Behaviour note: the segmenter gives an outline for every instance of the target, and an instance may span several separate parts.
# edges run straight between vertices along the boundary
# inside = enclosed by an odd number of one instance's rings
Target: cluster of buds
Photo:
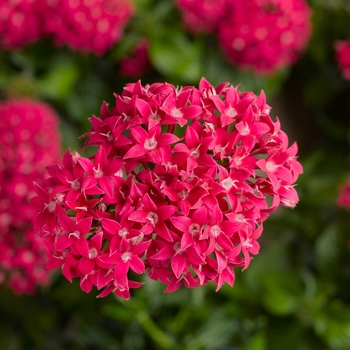
[[[28,100],[14,100],[0,103],[0,111],[1,115],[0,122],[0,284],[7,282],[16,293],[33,293],[37,284],[45,284],[49,282],[49,274],[45,266],[47,260],[44,251],[45,247],[43,241],[36,234],[33,228],[36,211],[30,203],[30,199],[35,195],[33,181],[41,182],[45,180],[46,172],[46,166],[60,159],[60,136],[58,130],[58,118],[52,110],[45,104]]]
[[[69,281],[79,277],[82,290],[88,292],[95,286],[101,291],[99,298],[114,292],[121,298],[130,298],[129,288],[141,287],[141,283],[129,279],[130,271],[140,275],[146,272],[149,278],[162,281],[167,286],[165,292],[173,292],[183,285],[193,288],[213,282],[219,290],[224,283],[233,285],[235,277],[234,268],[238,266],[246,269],[259,250],[258,239],[263,230],[263,223],[278,206],[295,207],[299,197],[293,186],[303,168],[297,160],[297,147],[295,143],[289,147],[287,135],[281,130],[279,120],[272,121],[263,91],[257,96],[251,92],[241,92],[227,82],[215,88],[203,77],[198,87],[186,86],[179,89],[168,83],[155,83],[144,86],[139,82],[126,85],[121,95],[115,94],[116,106],[109,110],[106,104],[102,105],[100,118],[91,116],[92,129],[82,136],[87,137],[86,146],[97,146],[96,154],[88,158],[69,150],[64,155],[63,163],[51,165],[48,169],[50,176],[41,186],[36,186],[37,196],[31,200],[38,211],[36,228],[46,244],[49,261],[48,268],[62,267],[62,273]]]
[[[339,40],[335,42],[336,61],[337,60],[339,67],[342,73],[343,78],[346,80],[350,80],[350,41],[340,40]]]
[[[243,69],[250,69],[259,74],[272,74],[277,71],[293,64],[307,44],[311,34],[311,10],[305,0],[223,0],[217,1],[207,0],[203,1],[197,0],[177,0],[178,6],[181,12],[184,24],[192,33],[205,33],[212,32],[217,36],[219,45],[229,61]]]
[[[0,5],[0,37],[2,46],[6,48],[19,48],[38,39],[43,36],[52,36],[56,44],[60,46],[67,45],[72,49],[84,52],[93,52],[98,55],[102,54],[122,38],[124,29],[134,12],[134,6],[132,0],[5,0]]]

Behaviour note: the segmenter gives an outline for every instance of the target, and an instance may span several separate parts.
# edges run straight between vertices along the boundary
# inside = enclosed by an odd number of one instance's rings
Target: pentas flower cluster
[[[231,0],[177,0],[177,5],[180,11],[181,11],[182,19],[185,25],[191,32],[196,33],[209,33],[215,30],[221,18],[225,14],[226,8],[226,4]]]
[[[19,48],[38,39],[43,36],[52,36],[56,44],[60,46],[67,45],[76,50],[86,52],[93,52],[97,54],[102,54],[122,38],[124,29],[135,10],[132,0],[3,0],[0,5],[0,37],[2,46],[6,48]]]
[[[120,75],[128,77],[139,78],[150,69],[151,65],[148,56],[148,50],[149,44],[147,39],[142,39],[135,46],[131,55],[125,57],[121,60],[120,65]]]
[[[233,285],[235,277],[234,270],[237,266],[247,269],[253,256],[259,253],[258,239],[263,230],[263,223],[278,206],[294,207],[299,199],[293,185],[303,169],[297,159],[297,145],[288,146],[288,136],[281,130],[279,120],[272,121],[263,91],[257,96],[251,92],[241,92],[229,83],[224,83],[215,88],[203,78],[198,88],[190,86],[179,88],[165,82],[144,86],[139,82],[126,85],[121,95],[115,94],[116,106],[110,110],[106,104],[102,105],[100,118],[93,116],[90,120],[93,128],[82,137],[87,137],[86,146],[97,146],[96,154],[88,158],[69,150],[64,154],[63,163],[47,167],[51,177],[41,186],[36,186],[37,196],[31,201],[38,211],[36,228],[45,242],[49,259],[48,268],[62,267],[62,273],[70,282],[74,278],[79,278],[81,289],[88,293],[95,285],[100,292],[99,298],[114,292],[121,298],[130,298],[129,289],[139,287],[141,283],[131,280],[131,275],[147,273],[148,277],[166,284],[166,292],[175,292],[182,284],[191,289],[213,281],[218,291],[224,283]]]
[[[337,205],[339,206],[347,209],[350,210],[350,177],[345,185],[344,185],[340,188],[339,195],[337,199]]]
[[[41,12],[42,5],[41,0],[13,0],[9,1],[0,1],[0,42],[2,47],[7,48],[19,48],[29,43],[37,40],[42,34],[42,18],[37,14]]]
[[[35,195],[33,181],[42,182],[47,174],[46,167],[53,162],[57,162],[60,157],[60,136],[58,130],[58,118],[52,110],[45,104],[28,100],[14,100],[0,103],[0,243],[0,284],[7,282],[16,293],[32,293],[37,284],[45,284],[49,282],[49,274],[45,266],[47,260],[45,255],[43,242],[36,234],[33,227],[36,211],[30,203],[30,199]]]
[[[253,69],[257,74],[271,74],[294,63],[298,57],[300,53],[305,47],[310,37],[311,31],[311,10],[305,0],[249,0],[245,1],[231,0],[225,16],[221,19],[218,30],[219,43],[229,60],[243,68]]]
[[[124,28],[134,12],[134,6],[132,0],[45,0],[47,15],[45,18],[45,32],[53,37],[56,44],[60,46],[67,44],[73,49],[85,52],[93,52],[96,54],[102,54],[122,38]]]
[[[350,80],[350,41],[341,40],[337,40],[339,41],[336,41],[334,47],[335,47],[336,57],[339,67],[342,72],[342,75],[345,80]]]

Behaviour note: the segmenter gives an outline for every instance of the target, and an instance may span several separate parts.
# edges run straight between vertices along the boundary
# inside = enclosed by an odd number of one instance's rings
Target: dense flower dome
[[[218,31],[219,43],[229,60],[242,68],[254,70],[257,74],[271,74],[294,63],[307,44],[311,34],[311,10],[305,0],[230,0],[225,16],[219,23]]]
[[[241,92],[229,83],[224,83],[215,88],[203,78],[198,87],[188,86],[177,88],[166,82],[143,86],[139,82],[126,85],[121,95],[115,94],[116,106],[110,109],[103,103],[100,117],[91,116],[92,129],[83,136],[87,137],[86,146],[98,146],[95,154],[88,158],[69,150],[65,154],[62,163],[48,167],[50,178],[36,188],[37,196],[31,200],[38,211],[36,226],[47,247],[49,259],[48,268],[62,267],[62,273],[70,282],[74,278],[79,278],[81,289],[88,293],[95,286],[101,291],[99,298],[113,292],[122,298],[130,298],[129,288],[141,287],[141,283],[129,279],[129,272],[144,274],[167,285],[165,292],[173,292],[182,285],[193,288],[213,282],[219,290],[224,283],[233,285],[235,278],[234,267],[248,268],[252,257],[259,252],[258,239],[263,230],[263,223],[278,206],[294,207],[299,200],[294,185],[303,168],[297,160],[297,145],[288,146],[288,137],[281,129],[279,119],[273,121],[269,115],[270,108],[263,92],[258,96],[251,92]]]
[[[16,0],[6,1],[2,0],[0,3],[0,43],[3,48],[20,48],[38,39],[42,34],[42,19],[39,15],[42,7],[42,0]]]
[[[176,0],[177,4],[182,16],[183,21],[185,25],[191,32],[196,33],[208,33],[214,31],[219,21],[224,14],[226,9],[226,3],[230,0]]]
[[[73,49],[85,52],[93,52],[96,54],[102,54],[109,49],[122,38],[124,29],[134,12],[134,6],[131,0],[46,0],[45,32],[53,37],[56,44],[60,46],[67,44]]]
[[[336,57],[340,70],[341,68],[343,78],[346,80],[350,80],[350,41],[340,40],[336,41],[335,45]]]
[[[28,100],[13,100],[0,103],[0,215],[0,284],[7,282],[16,293],[32,293],[37,284],[47,284],[49,275],[45,267],[46,259],[43,242],[36,234],[33,227],[36,212],[29,201],[35,194],[33,181],[42,183],[47,175],[45,167],[60,158],[60,135],[58,129],[58,118],[52,110],[45,104]]]

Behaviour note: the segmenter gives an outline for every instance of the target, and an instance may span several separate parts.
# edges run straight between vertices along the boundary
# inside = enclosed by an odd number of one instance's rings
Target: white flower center
[[[233,118],[234,117],[238,114],[237,113],[236,109],[230,106],[230,107],[225,110],[224,113],[228,116]]]
[[[97,170],[94,166],[93,170],[94,172],[94,177],[97,178],[101,178],[103,176],[103,172],[100,168],[100,164],[98,164]]]
[[[47,206],[46,206],[49,211],[50,212],[54,212],[56,207],[56,202],[54,201],[52,201],[48,203]]]
[[[211,227],[210,232],[215,238],[218,237],[221,232],[221,230],[219,226],[217,225],[215,225]]]
[[[187,189],[184,189],[182,190],[177,193],[179,198],[182,199],[186,199],[188,197],[189,193]]]
[[[156,148],[157,146],[157,142],[154,138],[153,136],[152,138],[148,139],[145,140],[144,144],[144,148],[147,150],[152,150]]]
[[[180,109],[175,108],[171,111],[171,115],[176,118],[182,118],[183,116],[183,114]]]
[[[127,236],[128,232],[129,231],[125,228],[123,228],[119,230],[118,233],[120,237],[124,237],[125,238]]]
[[[277,167],[275,163],[273,161],[270,161],[266,162],[266,167],[267,171],[272,172],[274,172],[275,171]]]
[[[198,234],[200,230],[200,225],[198,224],[193,224],[189,227],[189,231],[192,236],[194,236]]]
[[[88,255],[89,259],[91,259],[95,258],[98,254],[98,253],[97,249],[93,247],[94,248],[90,248],[89,251]]]
[[[124,252],[121,257],[122,261],[125,262],[129,261],[130,260],[132,255],[131,254],[130,252]]]
[[[234,184],[239,181],[238,180],[234,180],[230,178],[228,178],[224,179],[221,183],[222,187],[223,187],[228,191],[233,187],[237,188],[238,187]]]
[[[147,219],[154,225],[157,224],[159,219],[157,214],[153,212],[149,212],[147,215]]]
[[[71,182],[71,188],[74,190],[79,190],[81,188],[81,184],[77,179]]]

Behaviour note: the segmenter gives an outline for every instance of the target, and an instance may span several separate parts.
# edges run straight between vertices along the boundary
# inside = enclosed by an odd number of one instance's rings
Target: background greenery
[[[127,28],[124,39],[102,57],[77,53],[66,48],[56,49],[49,40],[38,42],[20,51],[3,51],[0,56],[0,85],[2,96],[22,90],[50,103],[60,114],[64,143],[63,147],[79,150],[81,145],[77,137],[89,129],[88,117],[98,113],[103,99],[113,104],[113,92],[121,93],[123,85],[133,80],[121,76],[119,62],[142,37],[149,40],[149,57],[152,67],[142,78],[143,84],[159,81],[168,81],[175,85],[197,85],[203,75],[214,85],[228,81],[244,90],[265,91],[273,114],[279,116],[292,141],[297,140],[300,147],[300,160],[304,167],[304,173],[298,181],[299,205],[294,209],[280,209],[267,220],[261,240],[261,252],[244,272],[238,270],[234,287],[225,286],[216,294],[213,284],[192,291],[183,288],[172,294],[163,294],[164,285],[149,280],[141,290],[133,290],[130,301],[120,300],[111,295],[104,299],[96,299],[97,291],[86,294],[80,290],[78,283],[69,284],[59,273],[55,274],[51,287],[39,287],[35,296],[17,296],[4,287],[0,287],[0,349],[62,350],[67,349],[111,349],[262,350],[350,349],[350,253],[348,248],[350,213],[335,206],[340,184],[345,182],[350,171],[350,82],[343,80],[334,57],[333,42],[338,39],[350,39],[350,5],[348,0],[313,0],[309,2],[313,9],[313,36],[306,51],[295,66],[270,77],[257,77],[248,72],[241,72],[224,60],[212,35],[190,37],[181,24],[180,17],[172,0],[136,0],[137,12]]]

